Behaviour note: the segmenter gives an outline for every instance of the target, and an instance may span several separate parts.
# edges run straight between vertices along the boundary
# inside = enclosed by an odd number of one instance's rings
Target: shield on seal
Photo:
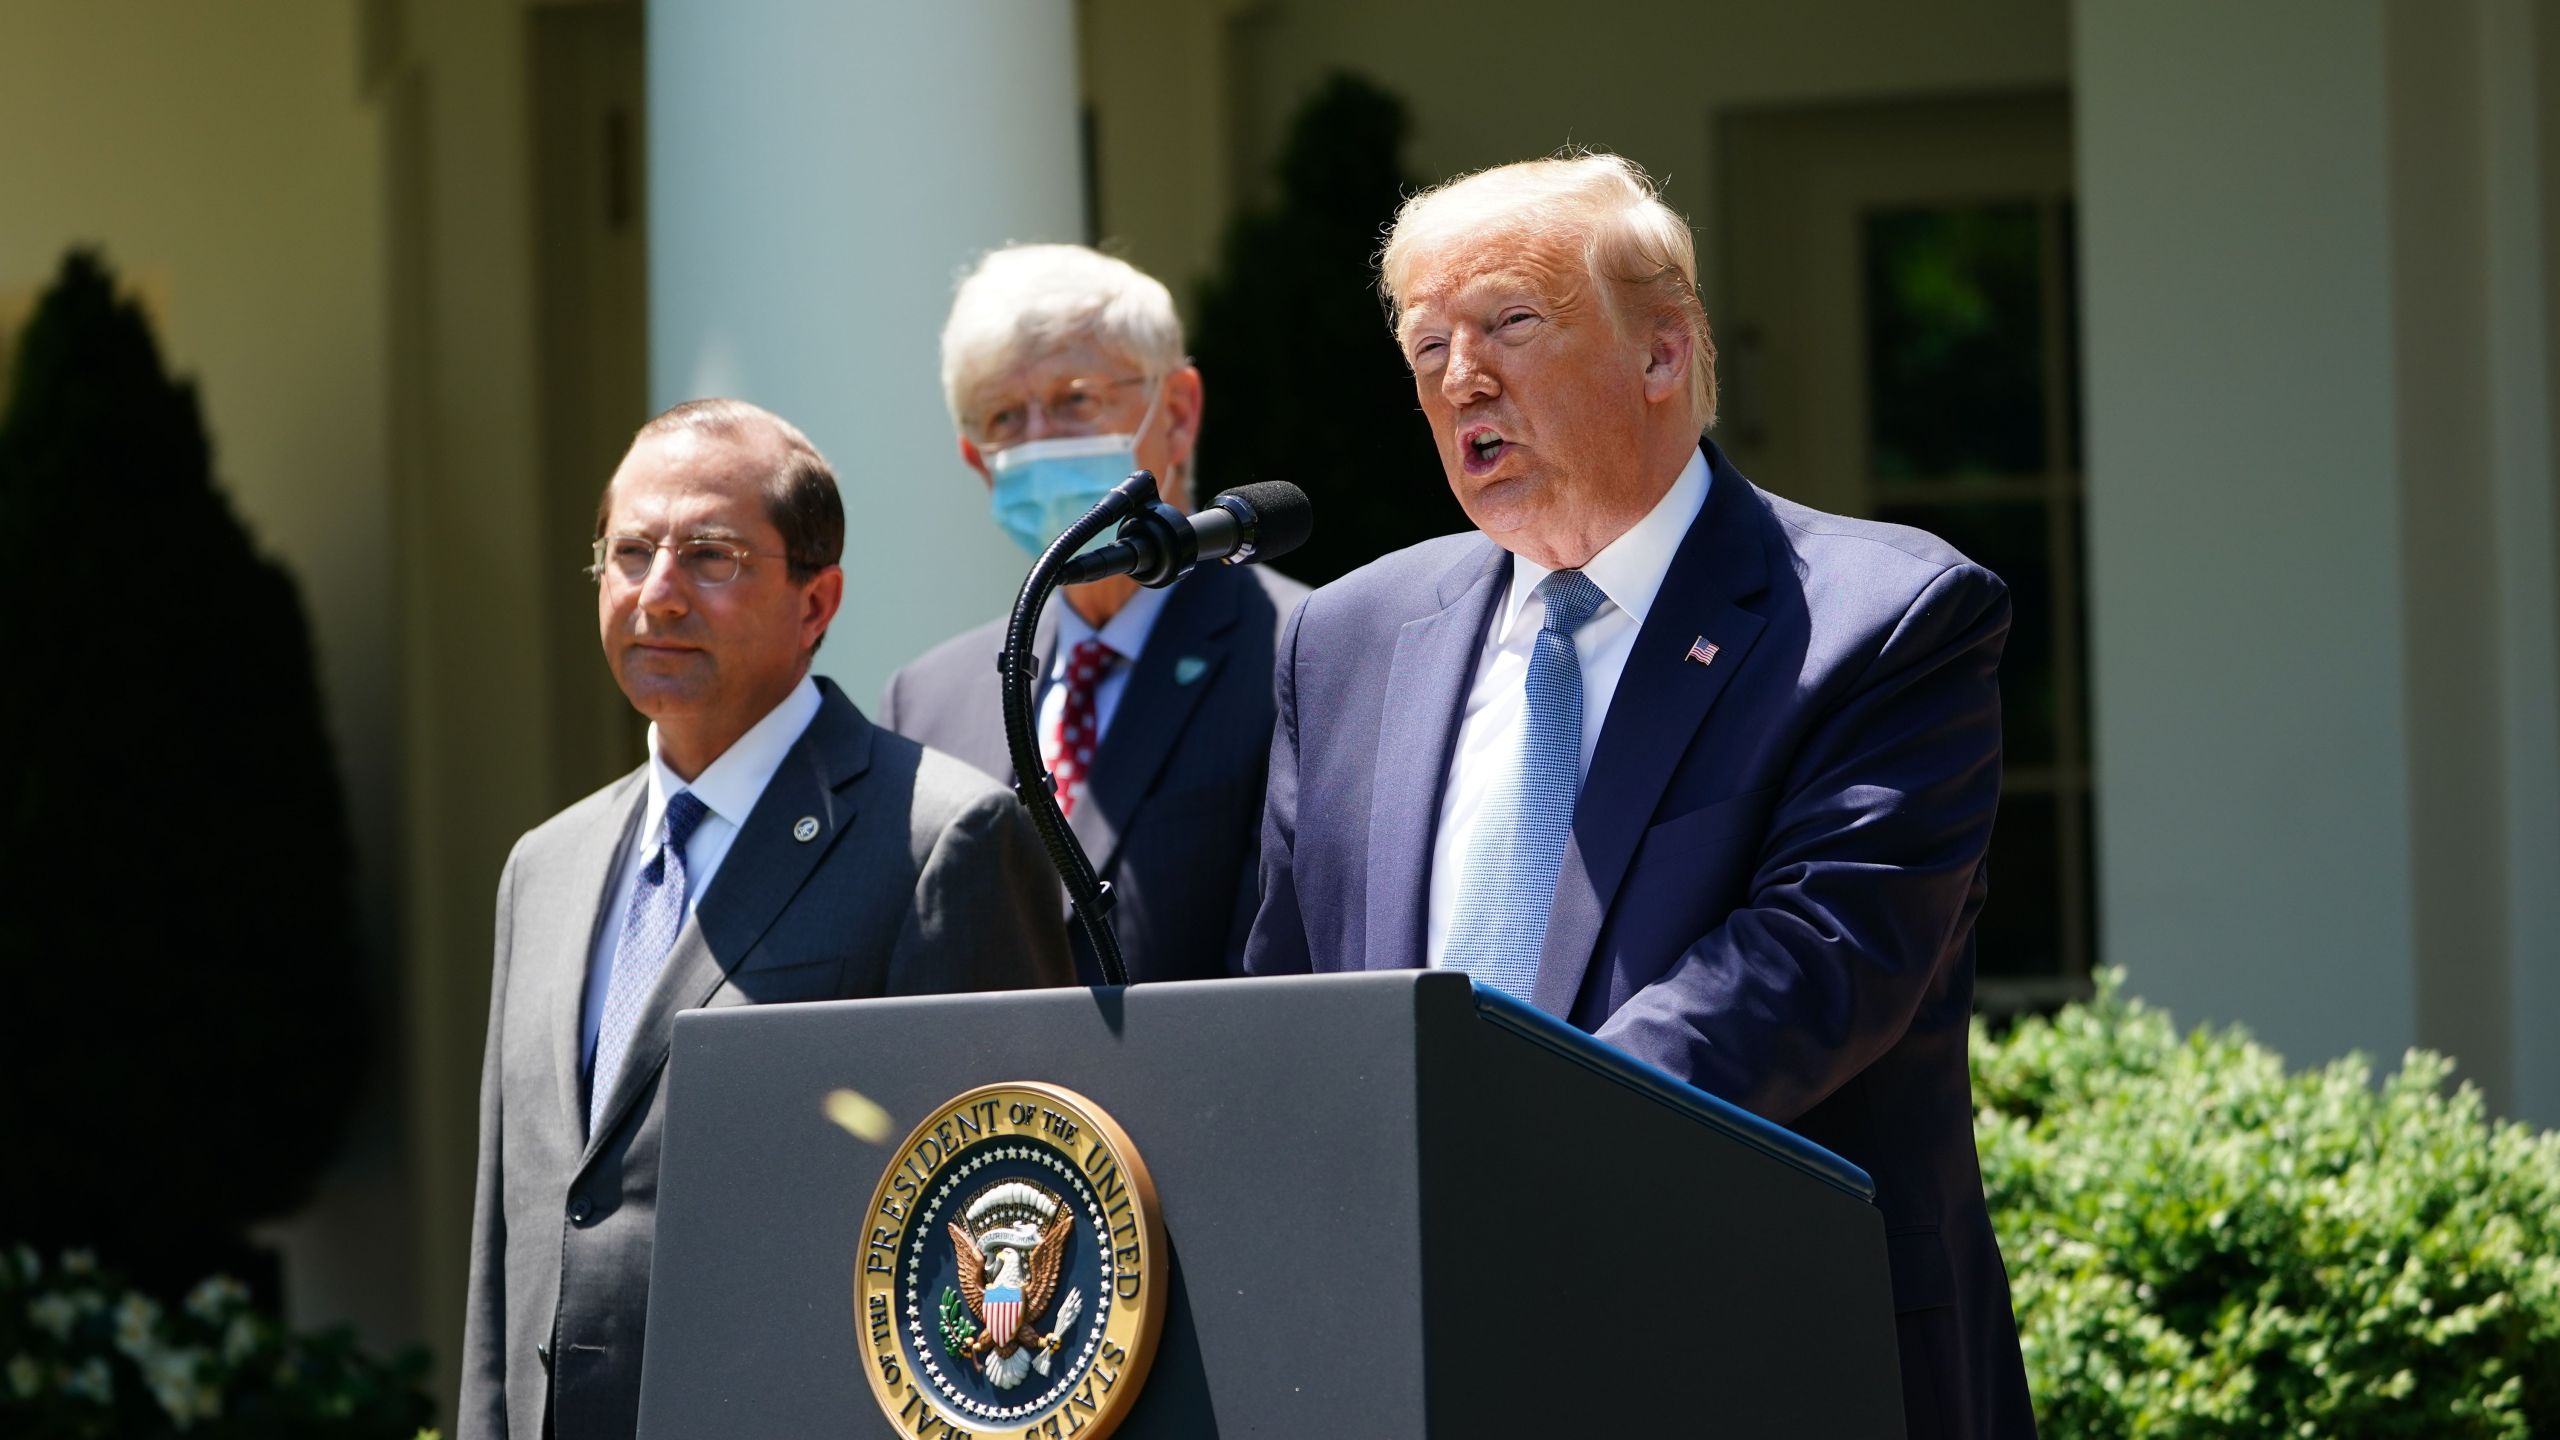
[[[1000,1350],[1010,1343],[1020,1324],[1023,1306],[1023,1291],[1017,1279],[1007,1278],[991,1284],[984,1295],[983,1314],[989,1339],[995,1349]],[[1008,1265],[1008,1275],[1019,1274]]]

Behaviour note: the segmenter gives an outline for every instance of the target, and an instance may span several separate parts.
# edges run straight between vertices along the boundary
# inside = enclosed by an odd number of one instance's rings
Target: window
[[[2006,775],[1990,858],[1991,895],[1978,924],[1978,1005],[1992,1012],[2048,1007],[2087,991],[2097,932],[2087,691],[2071,149],[2067,96],[2037,93],[1740,110],[1719,120],[1720,224],[1711,244],[1723,291],[1709,305],[1721,340],[1725,403],[1715,434],[1742,472],[1771,490],[1821,508],[1910,524],[1942,536],[2008,582],[2014,620],[2001,671]]]
[[[1996,903],[1987,906],[1978,931],[1980,981],[1990,1009],[2056,1002],[2076,992],[2091,966],[2095,931],[2083,569],[2071,206],[2064,199],[2044,199],[1870,209],[1860,225],[1870,513],[1936,533],[2006,580],[2013,598],[2013,626],[2001,668],[2005,761],[2003,796],[1990,861]]]

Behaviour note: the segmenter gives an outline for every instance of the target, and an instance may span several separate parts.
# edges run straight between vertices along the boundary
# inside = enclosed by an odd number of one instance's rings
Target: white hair
[[[1714,343],[1698,291],[1694,237],[1686,221],[1668,207],[1644,169],[1624,157],[1601,152],[1566,152],[1555,157],[1510,164],[1464,175],[1404,201],[1379,260],[1380,290],[1389,307],[1390,326],[1401,336],[1406,298],[1424,258],[1453,243],[1483,249],[1507,244],[1539,250],[1560,261],[1578,258],[1581,273],[1603,284],[1610,321],[1623,334],[1644,328],[1684,332],[1691,344],[1688,403],[1702,433],[1714,423],[1717,401]]]
[[[947,404],[956,424],[963,422],[964,399],[981,384],[1062,345],[1083,342],[1123,355],[1149,376],[1162,377],[1185,364],[1184,336],[1171,294],[1162,283],[1124,262],[1077,244],[1025,244],[996,249],[983,257],[960,281],[941,339],[941,376]]]

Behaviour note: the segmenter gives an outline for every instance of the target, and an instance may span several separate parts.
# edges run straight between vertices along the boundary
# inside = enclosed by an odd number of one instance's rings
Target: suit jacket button
[[[568,1217],[573,1224],[583,1226],[588,1222],[593,1213],[593,1205],[589,1198],[582,1196],[573,1198],[568,1211]]]

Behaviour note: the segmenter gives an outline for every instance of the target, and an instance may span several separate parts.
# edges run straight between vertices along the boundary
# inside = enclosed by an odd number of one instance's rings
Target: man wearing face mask
[[[1272,683],[1276,639],[1307,588],[1262,566],[1205,566],[1163,591],[1120,576],[1066,589],[1044,613],[1035,637],[1036,667],[1045,677],[1036,712],[1041,751],[1070,824],[1117,897],[1111,913],[1132,982],[1221,976],[1235,970],[1254,911],[1261,804],[1275,713]],[[1165,286],[1127,264],[1078,245],[1022,245],[991,252],[961,281],[942,337],[942,377],[962,459],[988,488],[993,520],[1032,558],[1133,469],[1153,471],[1168,504],[1192,508],[1191,461],[1205,407],[1202,377],[1186,358],[1181,323]],[[931,650],[891,678],[880,709],[884,725],[1011,781],[995,659],[1003,644],[1001,617]],[[1100,977],[1079,933],[1076,964],[1088,983]]]

